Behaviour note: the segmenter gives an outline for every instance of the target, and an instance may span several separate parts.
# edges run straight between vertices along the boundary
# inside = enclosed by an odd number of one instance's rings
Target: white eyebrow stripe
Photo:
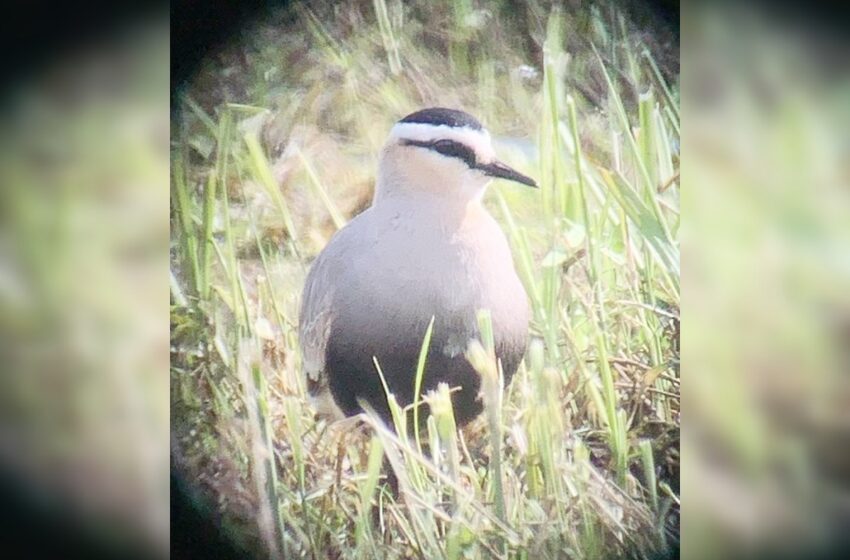
[[[492,147],[490,136],[486,129],[476,130],[466,127],[452,127],[444,125],[435,125],[420,123],[397,123],[391,130],[387,143],[395,143],[403,139],[425,142],[430,142],[441,139],[447,139],[456,141],[470,148],[475,152],[477,160],[481,162],[489,162],[495,159],[495,153]]]

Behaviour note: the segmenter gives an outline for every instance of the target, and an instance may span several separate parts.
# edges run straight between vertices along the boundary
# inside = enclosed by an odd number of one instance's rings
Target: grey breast
[[[388,420],[389,416],[383,387],[372,358],[377,358],[389,389],[403,406],[413,401],[416,365],[429,320],[434,317],[433,334],[427,357],[423,391],[434,389],[440,381],[462,389],[452,395],[459,424],[463,424],[482,410],[478,395],[481,380],[463,356],[469,340],[478,336],[476,311],[487,307],[492,313],[497,349],[507,382],[516,370],[525,352],[529,314],[526,295],[513,269],[506,241],[495,223],[485,223],[487,237],[477,236],[474,244],[438,235],[424,236],[406,220],[383,219],[370,209],[339,232],[313,264],[304,291],[299,328],[309,391],[315,396],[328,391],[339,408],[346,416],[359,412],[361,398]]]

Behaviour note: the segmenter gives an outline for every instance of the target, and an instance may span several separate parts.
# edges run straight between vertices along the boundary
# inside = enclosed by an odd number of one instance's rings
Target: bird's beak
[[[538,187],[537,183],[532,178],[520,173],[512,168],[497,160],[487,164],[481,164],[476,166],[487,175],[492,177],[501,178],[521,183],[534,188]]]

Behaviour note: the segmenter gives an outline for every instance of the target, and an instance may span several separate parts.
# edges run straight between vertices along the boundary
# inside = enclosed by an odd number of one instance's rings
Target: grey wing
[[[314,406],[319,414],[339,418],[344,416],[334,402],[329,388],[328,379],[325,369],[325,357],[332,319],[332,271],[328,257],[323,253],[315,260],[307,277],[302,295],[302,300],[299,318],[299,339],[302,356],[302,368],[306,379],[308,392]]]
[[[306,377],[308,391],[314,406],[320,414],[339,419],[345,416],[335,402],[331,394],[326,366],[326,355],[331,329],[336,318],[338,295],[346,291],[354,259],[363,252],[367,240],[374,236],[369,219],[371,209],[367,209],[338,231],[315,260],[307,277],[303,292],[299,320],[299,336],[302,355],[303,370]]]

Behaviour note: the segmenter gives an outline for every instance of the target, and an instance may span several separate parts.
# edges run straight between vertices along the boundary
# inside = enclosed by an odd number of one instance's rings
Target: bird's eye
[[[434,150],[446,156],[459,158],[467,163],[470,167],[474,167],[476,159],[474,151],[468,147],[458,142],[451,140],[437,140],[433,145]]]

